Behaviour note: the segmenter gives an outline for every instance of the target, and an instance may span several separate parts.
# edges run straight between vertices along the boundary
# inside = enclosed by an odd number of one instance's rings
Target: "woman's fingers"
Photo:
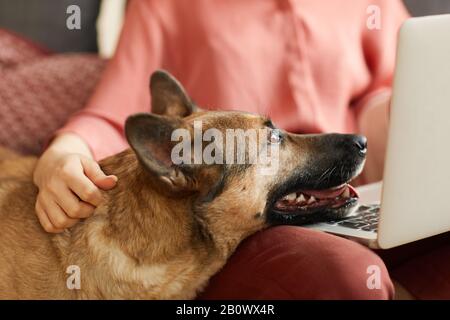
[[[86,156],[79,154],[65,154],[47,152],[39,161],[38,166],[33,177],[35,184],[39,187],[39,192],[36,203],[36,212],[40,222],[46,231],[56,233],[72,226],[82,218],[86,218],[92,215],[96,207],[100,205],[103,201],[102,189],[107,190],[112,188],[116,185],[117,177],[112,175],[108,176],[103,172],[98,164],[92,159]]]
[[[59,229],[55,228],[49,219],[47,214],[46,212],[41,205],[39,200],[37,200],[36,203],[35,207],[37,215],[38,218],[40,223],[46,232],[53,233],[59,233],[63,231],[65,229]]]
[[[109,190],[115,187],[117,183],[118,179],[116,176],[112,175],[108,176],[106,176],[102,178],[97,179],[93,182],[95,183],[97,187],[101,188],[103,190]]]
[[[48,202],[41,205],[46,213],[49,220],[55,229],[59,230],[63,230],[67,228],[69,228],[76,224],[79,220],[80,219],[75,219],[68,217],[55,201],[48,201]]]
[[[78,196],[81,200],[94,206],[100,205],[103,200],[101,192],[95,184],[85,175],[83,166],[81,164],[81,160],[71,161],[66,163],[61,170],[61,172],[57,180],[62,180],[64,184]],[[54,191],[59,190],[56,187]]]
[[[57,199],[56,201],[57,203],[69,218],[78,219],[86,218],[92,215],[95,209],[95,207],[85,202],[80,200],[70,189],[65,186],[61,186],[60,191],[55,195]]]
[[[108,176],[103,173],[99,165],[92,159],[92,155],[87,144],[79,136],[72,134],[61,134],[56,137],[39,159],[33,174],[33,181],[39,190],[35,207],[40,222],[47,232],[60,232],[73,225],[81,218],[86,218],[93,214],[95,208],[103,202],[102,189],[110,189],[116,184],[117,178],[113,176]]]

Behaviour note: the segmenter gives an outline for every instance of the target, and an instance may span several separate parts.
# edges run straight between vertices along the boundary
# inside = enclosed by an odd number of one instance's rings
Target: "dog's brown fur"
[[[296,170],[311,168],[314,152],[327,152],[318,136],[286,135],[277,174],[267,177],[256,175],[257,165],[247,166],[201,165],[188,168],[164,166],[164,154],[172,142],[167,139],[168,129],[182,127],[192,130],[193,120],[202,120],[205,127],[223,130],[230,128],[264,128],[266,119],[258,116],[237,112],[192,112],[193,105],[177,82],[165,73],[159,72],[152,77],[152,110],[164,116],[139,115],[127,122],[127,136],[133,148],[101,161],[100,165],[107,174],[115,174],[118,178],[117,187],[104,193],[105,201],[95,211],[94,215],[61,234],[53,235],[44,232],[35,216],[34,205],[38,190],[33,184],[31,178],[36,159],[20,156],[0,150],[0,299],[192,299],[205,285],[210,277],[220,269],[237,246],[245,237],[268,226],[267,203],[271,192]],[[79,266],[81,273],[81,290],[69,290],[66,284],[68,276],[66,269],[72,265]],[[148,150],[160,150],[151,155]]]
[[[242,209],[222,202],[210,214],[211,220],[207,231],[200,226],[203,222],[195,220],[186,203],[186,197],[168,199],[153,190],[158,188],[139,164],[133,152],[129,150],[101,162],[106,173],[115,173],[119,179],[118,186],[105,194],[107,201],[97,209],[94,216],[62,234],[53,236],[44,232],[35,217],[34,206],[37,190],[31,182],[31,171],[26,175],[22,170],[28,159],[17,159],[0,162],[0,172],[5,168],[14,174],[0,179],[0,269],[0,298],[17,299],[71,299],[78,298],[101,299],[156,299],[193,298],[211,276],[219,270],[241,239],[264,224],[261,220],[259,226],[235,228],[242,222]],[[81,271],[81,290],[68,290],[66,286],[66,268],[71,265],[78,265]],[[233,211],[227,220],[221,220],[222,212],[229,211],[230,206]]]

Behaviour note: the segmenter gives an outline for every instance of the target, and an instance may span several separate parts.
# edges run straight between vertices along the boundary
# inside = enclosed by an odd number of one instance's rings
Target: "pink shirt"
[[[269,115],[278,126],[289,131],[303,133],[332,132],[357,132],[357,118],[359,112],[373,95],[390,87],[394,67],[397,30],[408,15],[400,0],[347,0],[339,1],[317,0],[131,0],[127,12],[126,20],[115,57],[110,62],[94,94],[85,109],[73,116],[60,132],[75,132],[88,143],[97,160],[127,148],[123,132],[124,120],[132,113],[150,111],[149,76],[155,69],[162,68],[172,73],[179,79],[195,102],[200,106],[212,109],[242,110]],[[370,5],[379,6],[381,15],[380,29],[371,29],[366,26],[371,17],[367,10]]]

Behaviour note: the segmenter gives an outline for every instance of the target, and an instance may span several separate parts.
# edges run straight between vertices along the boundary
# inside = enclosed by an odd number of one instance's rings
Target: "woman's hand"
[[[113,188],[116,184],[118,178],[112,175],[108,176],[103,172],[98,164],[92,157],[90,150],[84,141],[76,135],[70,134],[62,134],[55,139],[38,161],[33,177],[34,182],[39,189],[38,195],[35,207],[38,218],[42,226],[47,232],[58,233],[72,226],[81,219],[89,217],[95,209],[103,200],[100,189],[107,190]]]
[[[383,177],[384,165],[388,134],[388,130],[390,106],[390,100],[391,98],[390,91],[381,92],[372,98],[364,107],[363,111],[359,115],[358,122],[359,128],[359,132],[367,137],[369,146],[366,158],[365,168],[361,176],[364,184],[366,184],[380,181]]]

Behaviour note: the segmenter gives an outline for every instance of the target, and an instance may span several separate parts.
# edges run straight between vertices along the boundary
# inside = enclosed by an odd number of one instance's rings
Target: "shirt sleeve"
[[[133,113],[150,111],[149,80],[151,72],[162,64],[161,60],[163,43],[160,24],[155,11],[152,7],[152,1],[131,0],[128,6],[124,25],[115,55],[108,64],[96,89],[85,108],[71,117],[64,127],[57,131],[57,134],[66,132],[78,134],[89,146],[96,160],[100,159],[124,150],[128,145],[124,137],[124,123],[127,117]]]
[[[403,23],[410,15],[400,0],[381,0],[373,3],[378,3],[372,6],[373,11],[368,7],[368,20],[372,12],[379,15],[380,20],[378,26],[376,23],[371,26],[369,19],[366,23],[363,27],[362,47],[367,66],[370,72],[370,84],[363,94],[355,103],[356,113],[357,117],[364,108],[372,103],[373,99],[380,95],[390,95],[393,75],[395,67],[398,32]]]

